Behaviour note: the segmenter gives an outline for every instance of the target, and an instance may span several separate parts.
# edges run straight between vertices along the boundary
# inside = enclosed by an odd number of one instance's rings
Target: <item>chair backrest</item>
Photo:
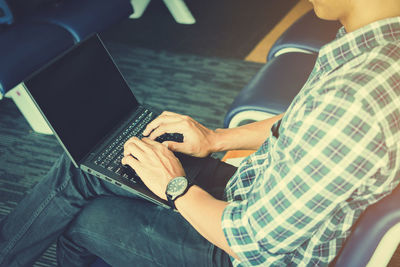
[[[346,241],[336,260],[330,265],[335,266],[350,266],[355,267],[360,266],[386,266],[390,261],[400,242],[400,185],[398,185],[391,194],[382,199],[376,203],[368,207],[356,222],[350,235]]]
[[[315,14],[313,10],[311,10],[294,23],[281,35],[268,52],[267,61],[279,55],[290,52],[317,53],[321,47],[334,39],[338,30],[342,25],[337,21],[328,21],[318,18]]]

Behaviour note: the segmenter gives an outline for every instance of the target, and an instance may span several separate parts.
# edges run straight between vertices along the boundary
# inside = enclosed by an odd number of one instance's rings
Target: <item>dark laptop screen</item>
[[[45,115],[59,137],[71,155],[78,164],[90,149],[103,138],[114,125],[138,106],[138,102],[133,95],[110,56],[97,36],[93,36],[75,47],[24,82],[26,87]]]

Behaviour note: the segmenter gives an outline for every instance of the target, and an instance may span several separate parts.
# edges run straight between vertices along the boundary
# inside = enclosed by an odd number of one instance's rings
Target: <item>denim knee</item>
[[[109,231],[109,225],[105,223],[103,219],[99,224],[99,217],[106,217],[108,212],[101,208],[103,204],[97,202],[102,202],[102,198],[108,198],[106,197],[100,197],[88,203],[69,225],[66,231],[58,238],[57,247],[57,258],[59,266],[88,266],[96,260],[98,255],[103,255],[97,248],[98,244],[105,243],[107,238],[105,235],[107,230]]]
[[[132,222],[132,226],[125,223],[134,220],[135,217],[134,212],[140,210],[135,208],[135,204],[141,207],[142,200],[136,200],[120,197],[107,197],[105,196],[94,199],[88,203],[70,225],[58,241],[58,260],[64,264],[72,264],[75,266],[84,266],[83,262],[90,263],[94,255],[98,255],[102,258],[117,266],[131,266],[132,262],[145,264],[139,266],[162,266],[150,254],[145,248],[141,248],[141,240],[137,239],[137,235],[131,233],[137,229],[134,225],[141,226]],[[144,206],[149,205],[154,207],[154,204],[145,202]],[[128,207],[129,215],[126,213]],[[121,221],[124,222],[122,226]]]
[[[92,200],[85,206],[79,214],[70,225],[66,233],[72,234],[92,232],[96,232],[100,235],[109,231],[115,218],[108,212],[116,208],[114,206],[108,207],[113,204],[107,199],[113,199],[114,197],[102,196]]]

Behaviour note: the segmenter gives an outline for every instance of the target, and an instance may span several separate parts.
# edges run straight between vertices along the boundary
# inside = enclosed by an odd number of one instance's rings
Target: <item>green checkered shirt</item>
[[[234,266],[285,266],[289,265],[304,266],[326,265],[334,259],[348,235],[353,224],[367,206],[386,196],[399,183],[400,169],[400,16],[375,22],[351,33],[346,33],[344,28],[340,29],[336,39],[321,49],[315,66],[308,80],[288,109],[280,125],[278,139],[271,135],[257,152],[245,159],[227,185],[226,194],[229,204],[222,215],[222,225],[224,233],[230,246],[240,259],[233,261]]]

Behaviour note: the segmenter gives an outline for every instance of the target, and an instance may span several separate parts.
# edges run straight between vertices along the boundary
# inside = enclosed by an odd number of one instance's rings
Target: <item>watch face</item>
[[[169,183],[167,187],[167,194],[169,194],[172,198],[173,199],[183,193],[188,185],[188,180],[184,177],[177,177],[172,180]]]

